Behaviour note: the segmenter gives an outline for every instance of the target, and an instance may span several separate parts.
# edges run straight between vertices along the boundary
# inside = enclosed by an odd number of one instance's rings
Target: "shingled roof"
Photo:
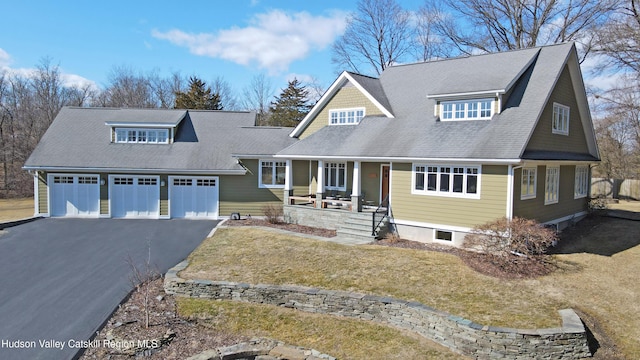
[[[390,67],[385,70],[379,79],[366,78],[366,85],[362,78],[351,75],[355,81],[363,81],[360,88],[373,89],[370,94],[394,113],[393,117],[383,116],[367,116],[357,125],[327,126],[278,153],[277,156],[292,158],[345,157],[356,158],[454,159],[481,160],[486,159],[510,161],[521,159],[529,139],[559,77],[570,57],[576,55],[573,43],[545,47]],[[437,100],[483,93],[488,98],[505,92],[510,94],[501,112],[488,121],[439,121],[433,110]],[[300,129],[296,128],[292,134],[300,133]],[[595,153],[586,158],[596,159]]]
[[[254,127],[255,114],[250,112],[205,111],[195,110],[160,110],[64,107],[59,113],[25,164],[24,169],[68,170],[73,169],[92,169],[96,171],[140,171],[164,173],[179,172],[202,172],[213,173],[236,172],[241,173],[245,171],[231,154],[246,153],[269,156],[296,141],[287,136],[291,128]],[[178,125],[174,143],[168,144],[134,144],[114,143],[110,141],[110,126],[117,124],[137,124],[141,126],[160,125]]]

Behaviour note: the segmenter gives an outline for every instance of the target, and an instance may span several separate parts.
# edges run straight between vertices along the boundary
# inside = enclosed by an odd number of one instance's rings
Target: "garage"
[[[110,208],[112,217],[123,218],[121,217],[134,218],[159,218],[160,188],[159,176],[116,175],[110,177],[110,189],[109,189],[111,204]]]
[[[100,194],[99,181],[99,176],[90,174],[50,174],[48,178],[50,206],[50,215],[60,217],[68,216],[71,217],[99,217],[99,198]]]
[[[169,177],[170,216],[173,218],[190,218],[217,219],[218,215],[218,198],[219,194],[218,181],[218,177]]]

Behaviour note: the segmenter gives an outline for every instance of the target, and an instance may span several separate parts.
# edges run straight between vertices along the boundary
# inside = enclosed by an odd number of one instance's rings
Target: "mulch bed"
[[[337,231],[294,224],[282,223],[271,223],[263,219],[251,218],[236,220],[227,220],[224,225],[229,226],[260,226],[276,228],[299,233],[331,238],[336,236],[336,232]]]
[[[153,360],[170,359],[185,359],[209,349],[232,345],[249,339],[221,332],[198,325],[197,319],[185,319],[176,313],[176,304],[174,296],[165,294],[162,285],[162,278],[149,283],[149,295],[147,303],[149,307],[149,327],[145,329],[145,292],[143,288],[133,291],[129,298],[119,306],[107,323],[98,333],[92,342],[97,345],[89,347],[80,358],[84,360],[91,359],[126,359],[136,357]],[[135,348],[126,349],[127,345],[135,345]],[[146,342],[147,347],[136,347]]]

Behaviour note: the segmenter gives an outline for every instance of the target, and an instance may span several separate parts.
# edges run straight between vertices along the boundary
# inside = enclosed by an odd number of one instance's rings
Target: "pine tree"
[[[288,86],[282,92],[271,104],[270,110],[271,114],[268,121],[268,125],[274,126],[295,127],[307,114],[311,107],[308,103],[308,90],[295,78],[288,82]]]
[[[206,83],[196,77],[190,77],[189,82],[189,90],[186,92],[176,91],[175,109],[191,109],[214,110],[222,110],[223,108],[220,99],[220,95],[216,92],[212,93],[211,88],[206,86]]]

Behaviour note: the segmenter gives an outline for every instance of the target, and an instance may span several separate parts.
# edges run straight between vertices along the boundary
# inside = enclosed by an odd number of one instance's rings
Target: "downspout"
[[[513,219],[513,212],[514,192],[513,194],[514,188],[514,174],[517,169],[523,168],[523,165],[514,167],[511,163],[508,167],[508,187],[507,192],[508,190],[507,196],[506,217],[509,221]]]

